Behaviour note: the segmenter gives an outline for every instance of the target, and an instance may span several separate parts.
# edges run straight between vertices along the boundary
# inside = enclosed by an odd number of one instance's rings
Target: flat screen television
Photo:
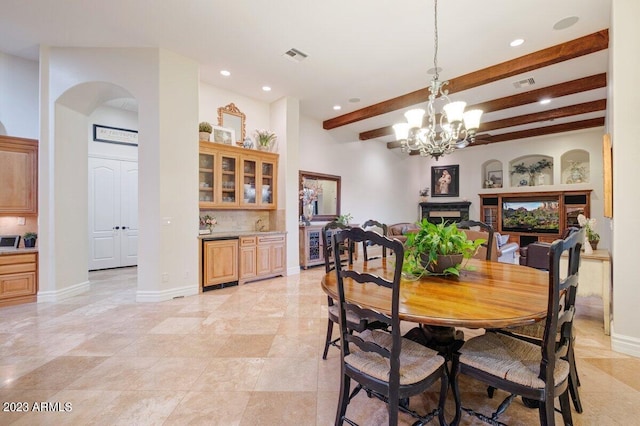
[[[503,232],[510,231],[516,232],[545,233],[559,233],[559,203],[557,199],[538,199],[536,200],[514,200],[512,201],[504,200],[502,208],[502,228]]]

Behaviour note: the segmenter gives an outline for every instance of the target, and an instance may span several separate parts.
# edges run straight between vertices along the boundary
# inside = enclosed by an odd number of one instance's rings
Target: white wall
[[[110,97],[95,88],[107,83],[119,87],[137,99],[139,107],[139,214],[140,218],[138,284],[137,299],[142,301],[165,300],[178,295],[196,294],[198,290],[197,230],[198,226],[197,187],[197,145],[188,142],[197,139],[198,93],[198,66],[192,61],[166,51],[155,49],[42,48],[40,61],[41,103],[41,146],[39,192],[41,259],[40,283],[42,291],[61,294],[80,283],[65,280],[80,268],[86,269],[86,262],[74,262],[74,259],[86,259],[86,244],[71,247],[67,253],[59,251],[54,241],[58,238],[80,234],[85,242],[87,229],[71,226],[63,218],[74,213],[68,209],[59,209],[57,204],[62,191],[73,191],[78,194],[77,207],[87,209],[86,176],[71,183],[71,187],[62,189],[58,183],[64,181],[64,172],[60,167],[69,167],[70,162],[56,157],[60,145],[72,147],[73,141],[60,136],[56,131],[63,125],[56,115],[55,105],[65,92],[83,84],[76,110],[86,116]],[[86,147],[87,122],[82,128],[82,144]],[[82,167],[86,172],[86,150]],[[84,191],[77,189],[84,185]]]
[[[638,167],[640,156],[640,146],[637,139],[640,129],[640,123],[637,119],[640,109],[640,97],[637,87],[637,71],[640,67],[640,55],[638,55],[638,40],[640,40],[640,27],[637,23],[637,18],[640,14],[640,2],[633,0],[614,0],[612,4],[612,22],[610,36],[611,44],[610,67],[611,71],[612,97],[610,104],[613,116],[608,125],[611,132],[613,148],[613,184],[614,204],[613,208],[614,222],[612,251],[615,258],[613,265],[613,324],[611,328],[611,343],[614,350],[640,357],[640,311],[637,304],[640,299],[640,287],[638,283],[638,241],[638,213],[640,209],[640,197],[638,197]]]
[[[0,52],[0,134],[36,139],[39,137],[38,90],[38,62],[28,60]]]
[[[323,130],[321,122],[302,115],[300,122],[300,149],[299,168],[306,171],[337,175],[341,176],[341,214],[352,213],[354,223],[362,223],[369,219],[375,219],[388,224],[399,222],[414,221],[418,219],[418,190],[426,181],[419,174],[418,166],[421,159],[401,154],[398,150],[392,151],[387,149],[385,143],[374,141],[340,141],[334,132]]]
[[[255,138],[254,133],[256,129],[265,129],[272,130],[270,119],[270,108],[269,104],[262,102],[231,92],[216,87],[205,83],[200,82],[199,87],[199,122],[206,121],[213,125],[218,125],[218,108],[226,106],[232,102],[239,110],[245,114],[246,118],[245,126],[246,130],[246,136],[250,137],[255,143]],[[197,138],[193,143],[197,143]],[[238,134],[235,138],[239,139]]]

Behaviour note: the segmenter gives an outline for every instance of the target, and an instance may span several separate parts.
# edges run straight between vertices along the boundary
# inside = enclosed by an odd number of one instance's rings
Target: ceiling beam
[[[596,118],[561,124],[507,133],[493,136],[487,135],[478,135],[475,142],[464,149],[467,149],[476,146],[494,143],[510,141],[538,136],[560,133],[597,127],[604,126],[605,117]],[[419,151],[412,151],[409,155],[419,155]]]
[[[553,109],[537,113],[533,113],[494,121],[480,124],[479,132],[484,132],[499,129],[533,123],[547,121],[571,116],[606,110],[606,99],[602,99],[595,101]]]
[[[526,55],[458,77],[450,79],[448,87],[450,94],[476,87],[536,69],[548,66],[608,48],[609,40],[608,28],[598,32],[561,44]],[[429,88],[425,88],[394,98],[324,121],[323,128],[329,130],[427,101],[429,94]]]
[[[492,112],[524,105],[537,102],[544,98],[554,99],[560,97],[591,90],[606,87],[607,82],[605,73],[594,75],[534,90],[481,103],[474,105],[468,106],[467,109],[482,109],[484,113]],[[392,135],[394,134],[392,126],[384,127],[360,133],[359,140],[365,140]]]
[[[490,136],[482,135],[477,136],[476,142],[472,146],[508,141],[532,137],[585,129],[596,127],[604,126],[605,118],[603,117],[590,119],[542,127]]]

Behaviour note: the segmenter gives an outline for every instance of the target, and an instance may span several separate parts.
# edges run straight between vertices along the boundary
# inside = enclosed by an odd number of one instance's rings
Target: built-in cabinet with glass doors
[[[278,154],[207,142],[200,142],[199,169],[199,203],[201,209],[216,208],[254,209],[271,210],[276,209],[277,189],[277,174]]]

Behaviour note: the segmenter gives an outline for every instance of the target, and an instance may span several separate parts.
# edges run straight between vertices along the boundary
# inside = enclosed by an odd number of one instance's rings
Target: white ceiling
[[[0,0],[0,51],[37,60],[38,45],[92,47],[161,47],[194,59],[201,64],[201,80],[267,103],[288,95],[300,99],[301,114],[324,120],[426,87],[431,77],[425,72],[433,66],[433,0],[272,0],[109,0],[56,1],[48,0]],[[609,27],[611,0],[439,0],[439,48],[438,65],[442,68],[441,79],[449,79],[596,32]],[[608,51],[600,52],[453,95],[472,104],[607,71]],[[402,119],[402,110],[349,125],[349,130],[359,132],[385,126]],[[284,52],[292,48],[305,52],[309,57],[298,63],[284,57]],[[564,30],[553,30],[554,23],[571,16],[579,17],[578,23]],[[584,93],[584,100],[565,100],[568,104],[607,97],[605,89]],[[532,76],[538,84],[531,88],[515,90],[512,82]],[[514,112],[501,111],[485,115],[483,122],[511,116]],[[540,111],[541,106],[518,107],[518,114]],[[526,43],[516,48],[508,47],[514,38],[524,38]],[[231,77],[222,77],[219,73],[223,68],[232,72]],[[269,93],[260,90],[264,84],[273,88]],[[338,113],[331,108],[337,103],[343,106]],[[360,98],[360,103],[349,103],[350,98]],[[552,102],[547,109],[561,106]]]

